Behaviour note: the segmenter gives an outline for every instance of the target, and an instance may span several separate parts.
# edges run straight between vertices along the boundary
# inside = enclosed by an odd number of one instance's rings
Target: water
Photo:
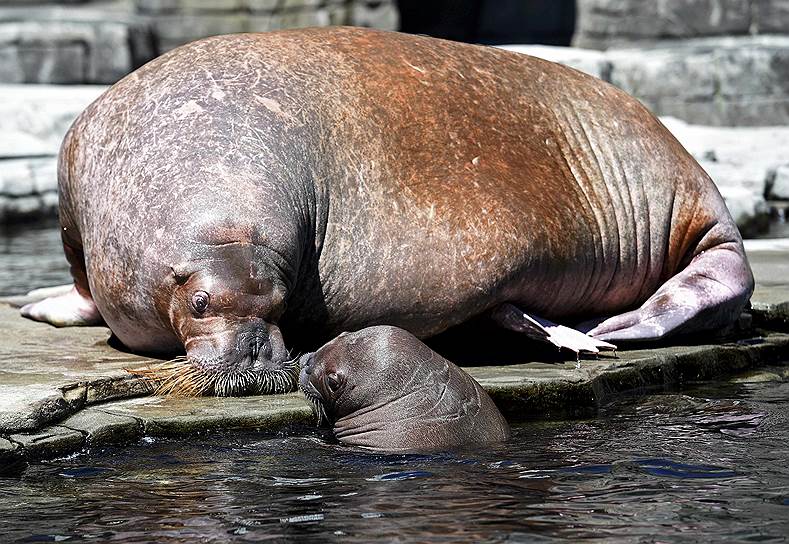
[[[525,423],[515,426],[512,440],[505,445],[451,454],[417,455],[378,455],[327,444],[314,428],[295,428],[278,436],[212,435],[181,441],[146,439],[129,447],[104,449],[31,466],[20,477],[0,479],[0,532],[6,542],[76,541],[156,541],[160,542],[292,540],[297,542],[442,541],[548,541],[588,539],[616,542],[651,541],[694,542],[701,540],[783,542],[789,533],[789,382],[715,386],[690,392],[661,394],[608,406],[593,420]]]
[[[0,296],[22,294],[34,288],[65,284],[72,281],[68,269],[68,264],[63,253],[59,227],[56,222],[42,224],[22,225],[15,227],[0,227]]]
[[[133,542],[255,541],[268,540],[367,542],[371,541],[536,542],[585,539],[610,542],[787,541],[789,525],[789,382],[773,382],[712,385],[703,389],[626,400],[603,408],[596,419],[555,422],[532,422],[515,425],[510,443],[474,451],[428,455],[378,455],[328,444],[315,428],[293,428],[279,435],[210,435],[181,440],[147,439],[131,445],[84,452],[72,457],[34,464],[17,477],[0,477],[0,542],[114,541]],[[0,294],[11,294],[70,281],[56,226],[0,232]]]

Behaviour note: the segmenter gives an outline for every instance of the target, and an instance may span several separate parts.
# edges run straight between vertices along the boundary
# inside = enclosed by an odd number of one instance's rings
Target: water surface
[[[20,477],[0,479],[0,532],[5,542],[81,541],[163,542],[292,540],[298,542],[442,541],[501,542],[575,540],[709,542],[737,541],[784,542],[789,534],[789,383],[766,382],[716,386],[683,393],[660,394],[607,406],[596,419],[558,422],[533,422],[516,425],[510,443],[477,451],[424,455],[379,455],[327,444],[314,428],[295,428],[276,436],[226,434],[203,436],[185,441],[147,439],[127,447],[103,449],[31,466]]]

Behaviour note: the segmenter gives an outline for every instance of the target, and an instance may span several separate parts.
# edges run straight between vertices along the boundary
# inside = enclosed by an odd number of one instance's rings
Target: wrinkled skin
[[[338,336],[314,353],[303,355],[300,359],[301,370],[299,386],[314,406],[320,417],[332,426],[335,436],[343,444],[390,452],[405,451],[433,451],[506,441],[510,433],[508,424],[485,391],[467,374],[454,364],[440,356],[407,331],[395,327],[377,326]]]
[[[139,351],[174,352],[186,349],[191,365],[227,373],[280,367],[288,357],[285,345],[311,349],[340,332],[378,324],[399,325],[423,339],[503,305],[565,323],[593,319],[584,329],[602,340],[651,340],[687,332],[721,328],[735,321],[752,291],[753,281],[738,233],[714,184],[687,152],[640,103],[610,85],[565,67],[517,53],[395,33],[345,27],[212,37],[172,50],[115,84],[79,117],[64,140],[59,162],[60,210],[64,245],[76,284],[71,293],[24,308],[22,314],[63,326],[104,321],[125,345]],[[218,394],[254,392],[243,384],[224,387]]]

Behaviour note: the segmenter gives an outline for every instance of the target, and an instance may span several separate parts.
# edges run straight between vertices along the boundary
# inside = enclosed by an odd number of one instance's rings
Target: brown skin
[[[301,356],[300,389],[313,404],[320,418],[331,426],[337,439],[342,444],[389,452],[445,450],[506,441],[510,435],[509,426],[488,395],[475,380],[454,364],[440,356],[407,331],[395,327],[378,326],[339,336],[315,352]]]
[[[655,339],[678,333],[719,328],[736,320],[754,285],[739,235],[714,184],[690,155],[640,103],[612,86],[571,69],[525,55],[422,37],[361,29],[329,28],[211,37],[171,51],[118,82],[79,116],[62,146],[59,171],[63,239],[77,289],[70,295],[23,309],[24,315],[62,325],[105,321],[121,341],[134,350],[168,352],[186,349],[190,365],[228,374],[281,368],[288,346],[313,347],[342,331],[378,324],[397,325],[425,338],[507,303],[552,320],[570,321],[615,315],[590,332],[603,339]],[[241,384],[204,392],[239,394],[256,390]],[[202,314],[194,305],[207,293],[209,304]]]

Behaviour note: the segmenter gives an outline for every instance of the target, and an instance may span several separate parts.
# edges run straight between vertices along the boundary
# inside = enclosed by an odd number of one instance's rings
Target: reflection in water
[[[60,232],[57,222],[42,224],[27,224],[12,228],[0,226],[0,296],[22,294],[36,288],[64,284],[72,282],[68,269],[68,264],[64,255],[60,238]]]
[[[285,539],[300,541],[445,540],[454,541],[550,540],[592,538],[619,541],[647,540],[782,541],[789,532],[789,400],[789,383],[770,382],[720,386],[683,394],[656,395],[607,407],[595,420],[515,424],[511,442],[488,449],[432,455],[395,455],[373,454],[323,443],[314,429],[298,428],[274,437],[228,435],[198,437],[187,441],[145,440],[126,448],[109,448],[30,467],[21,477],[1,479],[0,528],[7,541],[50,541],[64,538],[168,542]]]

